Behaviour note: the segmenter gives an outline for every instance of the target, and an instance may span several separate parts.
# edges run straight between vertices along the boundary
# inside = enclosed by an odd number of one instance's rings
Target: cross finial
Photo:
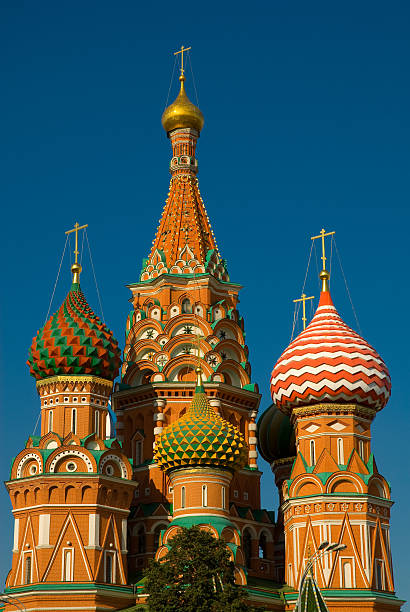
[[[81,226],[76,221],[74,228],[65,232],[66,235],[75,232],[75,248],[74,252],[75,256],[75,261],[71,268],[73,275],[73,283],[79,283],[79,276],[82,270],[81,265],[78,264],[78,257],[79,253],[78,248],[78,234],[79,230],[87,228],[88,224]]]
[[[187,48],[182,45],[180,50],[174,53],[175,56],[179,54],[181,54],[181,69],[180,67],[181,72],[181,76],[184,76],[184,53],[192,49],[190,48],[192,47],[187,47]]]
[[[314,296],[307,297],[306,294],[302,293],[301,298],[293,300],[294,303],[302,302],[303,314],[302,318],[303,324],[303,330],[307,329],[306,328],[306,320],[307,322],[306,313],[306,301],[314,299]]]
[[[326,270],[326,266],[325,245],[325,237],[327,236],[334,235],[336,231],[326,232],[324,228],[323,227],[319,235],[310,238],[314,240],[321,238],[322,242],[322,258],[321,256],[322,262],[322,270]]]

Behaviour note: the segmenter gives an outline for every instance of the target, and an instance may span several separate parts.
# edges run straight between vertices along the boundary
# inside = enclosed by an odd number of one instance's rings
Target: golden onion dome
[[[172,130],[184,128],[191,128],[196,129],[199,133],[202,129],[204,124],[204,118],[201,110],[190,101],[186,93],[184,84],[186,76],[182,75],[179,78],[181,85],[180,91],[174,102],[166,108],[162,116],[162,123],[163,127],[167,133],[171,132]]]

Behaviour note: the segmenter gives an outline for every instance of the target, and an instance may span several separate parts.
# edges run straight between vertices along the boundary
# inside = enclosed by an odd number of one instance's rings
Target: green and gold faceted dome
[[[169,470],[194,466],[208,466],[233,470],[237,470],[245,466],[248,456],[248,450],[244,437],[235,426],[229,423],[216,413],[209,403],[201,382],[197,386],[190,408],[185,415],[164,429],[156,443],[155,454],[155,460],[163,470]]]
[[[28,363],[32,375],[38,380],[57,375],[94,375],[105,379],[112,380],[117,376],[121,362],[121,353],[117,342],[112,333],[93,311],[87,302],[78,282],[73,282],[71,289],[60,308],[38,332],[30,347]],[[79,264],[74,264],[72,268],[76,281],[81,270]]]

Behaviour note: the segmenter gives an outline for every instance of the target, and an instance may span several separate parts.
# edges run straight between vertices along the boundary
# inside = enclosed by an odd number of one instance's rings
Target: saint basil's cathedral
[[[341,611],[399,611],[403,602],[395,596],[389,532],[391,501],[389,484],[380,472],[371,449],[371,424],[378,411],[386,407],[391,387],[389,372],[381,357],[363,338],[344,323],[332,302],[323,244],[322,290],[314,318],[283,352],[271,371],[272,405],[258,418],[261,396],[252,376],[242,314],[238,311],[240,285],[230,280],[226,262],[220,254],[199,189],[196,145],[205,121],[201,112],[187,97],[182,67],[179,96],[163,113],[162,124],[172,145],[170,188],[151,251],[143,263],[139,279],[130,285],[132,309],[126,321],[124,356],[112,334],[90,307],[80,287],[81,265],[72,265],[73,282],[65,300],[31,342],[28,363],[38,391],[41,408],[41,435],[32,435],[12,463],[7,485],[14,519],[12,561],[5,588],[5,610],[48,611],[112,611],[138,608],[147,598],[141,577],[151,558],[162,559],[167,553],[170,540],[181,527],[199,526],[225,541],[235,566],[236,580],[249,593],[249,604],[267,610]],[[258,452],[271,466],[279,497],[277,513],[261,508]],[[110,400],[116,416],[115,434],[108,434]]]

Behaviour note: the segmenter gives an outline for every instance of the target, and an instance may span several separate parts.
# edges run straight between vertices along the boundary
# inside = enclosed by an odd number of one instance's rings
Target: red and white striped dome
[[[291,412],[293,408],[324,402],[357,403],[380,411],[385,406],[390,396],[391,386],[390,376],[387,367],[376,351],[359,335],[343,322],[334,306],[325,281],[317,310],[310,324],[296,338],[281,355],[272,372],[271,379],[271,392],[273,400],[278,408],[285,412]]]

